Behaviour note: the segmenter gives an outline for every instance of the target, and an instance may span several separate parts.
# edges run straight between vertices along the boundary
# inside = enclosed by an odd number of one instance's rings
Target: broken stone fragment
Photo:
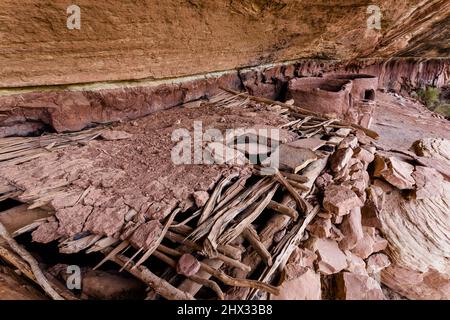
[[[270,295],[270,300],[321,300],[321,286],[320,275],[310,268],[306,268],[295,264],[286,264],[285,271],[281,285],[279,286],[280,292],[278,295]]]
[[[152,220],[141,225],[137,228],[129,239],[130,244],[137,249],[141,249],[141,248],[145,250],[151,247],[155,241],[160,237],[163,227],[158,220]]]
[[[337,273],[347,267],[347,260],[346,256],[339,247],[337,242],[330,239],[313,238],[307,242],[308,248],[314,252],[318,257],[317,262],[318,272],[319,270],[322,274],[329,275]]]
[[[359,160],[363,163],[364,163],[365,167],[366,168],[375,158],[374,154],[366,149],[367,148],[357,147],[354,151],[353,157]]]
[[[109,236],[113,236],[121,230],[123,226],[128,209],[126,206],[120,207],[110,207],[106,208],[94,207],[91,213],[87,219],[83,229],[83,231],[88,231],[94,234],[101,235]]]
[[[58,222],[57,222],[53,220],[45,223],[39,226],[32,234],[32,240],[35,242],[41,243],[45,244],[53,241],[58,239],[60,236],[57,231],[58,231],[58,226],[59,226]]]
[[[402,190],[407,189],[413,189],[415,182],[412,176],[414,170],[414,166],[393,156],[389,157],[382,156],[377,154],[375,157],[374,177],[381,177],[392,185]]]
[[[348,188],[343,186],[337,185],[331,185],[326,189],[323,201],[323,206],[327,211],[336,215],[340,216],[348,214],[350,210],[357,207],[361,207],[363,204],[355,192]]]
[[[181,274],[188,277],[195,275],[200,269],[201,265],[200,263],[193,255],[189,254],[183,254],[179,259],[177,263],[176,269],[178,274]]]
[[[325,190],[333,181],[333,176],[328,173],[324,173],[318,177],[315,182],[316,186],[321,190]]]
[[[309,149],[299,148],[290,146],[285,144],[280,146],[278,150],[279,164],[279,169],[286,170],[291,172],[296,173],[307,166],[307,165],[316,160],[317,160],[317,156],[315,152]],[[272,154],[271,158],[274,156]]]
[[[361,211],[362,215],[362,225],[370,227],[381,228],[381,224],[377,214],[382,210],[384,201],[384,196],[385,194],[381,188],[375,185],[371,185],[367,190],[367,199],[364,206]]]
[[[366,264],[364,260],[351,252],[352,251],[346,250],[345,253],[347,258],[347,262],[348,266],[345,270],[349,271],[349,272],[357,274],[368,275],[366,268]]]
[[[288,264],[291,263],[299,265],[303,267],[306,267],[313,268],[314,262],[317,259],[317,255],[312,251],[306,248],[304,248],[296,247],[291,255],[288,260]]]
[[[297,148],[309,149],[313,151],[314,151],[325,145],[326,141],[316,138],[304,138],[306,139],[301,139],[288,143],[288,145]]]
[[[428,199],[433,198],[440,197],[444,191],[444,179],[442,175],[437,171],[433,168],[426,167],[420,166],[416,166],[415,170],[412,175],[416,185],[415,193],[415,197],[417,200],[422,199]]]
[[[124,131],[112,130],[106,130],[101,133],[101,137],[106,140],[119,140],[128,139],[132,137],[133,135]]]
[[[248,164],[248,160],[243,153],[220,142],[212,142],[207,145],[203,159],[205,164],[221,164],[240,165]]]
[[[378,274],[380,272],[391,264],[390,260],[389,260],[388,256],[382,253],[378,253],[371,255],[367,260],[367,273],[370,275]]]
[[[363,237],[351,251],[355,254],[363,259],[367,258],[372,254],[386,249],[387,245],[387,241],[379,235],[377,229],[370,227],[363,227],[364,235]]]
[[[347,137],[352,131],[352,129],[348,128],[341,128],[337,130],[334,134],[339,137]]]
[[[77,205],[58,210],[55,215],[58,219],[59,223],[58,233],[62,235],[69,236],[73,236],[81,232],[82,232],[83,227],[86,220],[93,209],[91,206],[86,206],[79,204]]]
[[[343,149],[339,149],[332,155],[330,160],[331,162],[331,169],[333,172],[337,172],[341,171],[344,167],[346,167],[352,157],[354,151],[350,148],[345,148]]]
[[[197,191],[193,193],[194,200],[197,207],[198,208],[200,208],[204,206],[207,202],[209,198],[209,193],[205,191]]]
[[[337,287],[336,298],[343,300],[384,300],[385,298],[379,283],[374,279],[366,275],[358,274],[347,272],[343,272],[336,276],[336,283]]]
[[[363,230],[361,222],[361,211],[359,207],[351,209],[348,215],[344,216],[343,221],[340,225],[339,228],[343,235],[344,236],[342,240],[339,245],[342,250],[348,250],[353,249],[356,245],[364,236]]]
[[[343,139],[339,144],[337,148],[338,149],[344,149],[348,148],[355,149],[358,145],[358,141],[357,137],[352,135],[353,136],[348,136]]]
[[[319,238],[327,238],[331,237],[331,232],[332,224],[331,219],[328,219],[316,218],[313,222],[307,226],[307,229],[310,233],[312,235]]]

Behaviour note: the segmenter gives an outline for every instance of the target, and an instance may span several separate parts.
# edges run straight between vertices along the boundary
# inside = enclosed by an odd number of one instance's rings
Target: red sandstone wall
[[[447,0],[397,0],[393,6],[391,0],[380,0],[376,1],[382,12],[381,30],[367,29],[367,7],[374,2],[370,0],[324,0],[308,1],[286,0],[157,0],[126,1],[107,0],[1,0],[0,5],[0,87],[44,86],[48,85],[143,79],[159,79],[192,75],[302,58],[351,59],[361,57],[421,56],[432,57],[448,56],[448,20],[450,4]],[[66,26],[66,9],[71,4],[77,4],[81,9],[81,30],[69,30]]]

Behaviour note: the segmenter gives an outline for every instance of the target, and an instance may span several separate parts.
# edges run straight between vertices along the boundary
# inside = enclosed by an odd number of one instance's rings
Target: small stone
[[[358,148],[358,141],[357,137],[353,136],[347,136],[341,141],[337,148],[339,149],[343,149],[348,148],[355,149],[357,146]]]
[[[296,247],[291,255],[288,260],[288,263],[292,263],[297,264],[303,267],[308,267],[313,268],[314,261],[317,259],[317,255],[312,251],[306,248],[302,248]]]
[[[363,227],[364,236],[351,251],[355,254],[363,259],[368,258],[372,254],[384,250],[387,246],[387,240],[379,236],[378,232],[375,228],[371,227]]]
[[[383,190],[379,187],[372,184],[367,190],[367,200],[362,210],[362,222],[363,226],[373,227],[377,228],[381,228],[381,223],[378,217],[379,213],[382,209],[384,201],[384,194]]]
[[[163,229],[163,227],[158,220],[152,220],[148,222],[141,225],[135,230],[130,238],[129,237],[129,242],[137,249],[147,249],[151,247],[155,241],[160,235]]]
[[[193,193],[194,200],[197,207],[198,208],[200,208],[204,206],[207,202],[209,198],[209,193],[205,191],[197,191]]]
[[[342,233],[344,237],[342,241],[339,244],[341,249],[346,250],[353,249],[356,245],[364,236],[363,230],[361,222],[361,212],[360,208],[353,208],[349,214],[345,216],[342,223],[339,228]]]
[[[378,155],[374,157],[375,159],[374,177],[381,177],[394,186],[402,190],[407,189],[413,189],[415,182],[412,176],[414,170],[414,166],[395,157],[386,157]]]
[[[336,298],[343,300],[384,300],[385,298],[379,283],[374,279],[366,275],[357,274],[348,272],[343,272],[338,275],[336,279],[337,289]]]
[[[324,173],[317,178],[315,182],[316,186],[321,190],[325,190],[333,181],[333,177],[328,173]]]
[[[326,141],[316,138],[304,138],[306,139],[301,139],[288,143],[288,145],[293,147],[300,148],[309,149],[314,151],[325,145]]]
[[[284,144],[279,147],[279,154],[278,152],[279,160],[279,165],[281,169],[288,170],[294,173],[296,173],[307,166],[310,162],[317,160],[317,156],[312,150],[308,149],[294,147]]]
[[[318,257],[317,263],[318,269],[322,274],[329,275],[337,273],[347,267],[347,260],[346,256],[339,247],[337,242],[330,239],[312,238],[308,243],[308,248],[314,252]]]
[[[43,224],[39,226],[36,230],[32,232],[32,240],[35,242],[41,243],[45,244],[53,241],[58,239],[60,236],[57,231],[58,231],[58,226],[59,226],[58,222],[54,221],[50,221]]]
[[[101,137],[106,140],[119,140],[128,139],[132,137],[133,135],[128,133],[124,131],[108,130],[106,130],[101,133]]]
[[[283,281],[280,287],[280,293],[277,295],[271,295],[270,300],[321,300],[321,286],[320,275],[309,268],[299,267],[298,265],[288,264],[285,269],[286,269]]]
[[[391,264],[390,260],[389,260],[388,256],[382,253],[378,253],[371,255],[367,260],[367,273],[371,275],[380,273],[380,272]]]
[[[348,214],[350,210],[357,207],[361,207],[363,204],[355,192],[348,188],[343,186],[336,185],[332,185],[326,189],[323,201],[323,207],[329,212],[339,216],[343,215]]]
[[[199,261],[193,256],[190,254],[183,254],[178,261],[176,268],[178,274],[180,274],[184,275],[188,277],[195,275],[200,269],[201,265]]]
[[[374,154],[364,148],[360,147],[357,147],[354,151],[353,157],[363,162],[366,166],[372,162],[375,158]]]
[[[332,226],[331,219],[327,219],[317,218],[311,224],[307,226],[307,229],[310,233],[312,235],[319,238],[327,238],[331,237],[331,228]]]
[[[366,269],[366,265],[365,261],[361,258],[352,253],[351,251],[347,250],[345,252],[347,259],[348,266],[345,270],[349,271],[349,272],[357,274],[368,275]]]
[[[331,160],[331,169],[333,172],[337,172],[341,171],[344,167],[346,167],[352,157],[354,151],[350,148],[345,148],[343,149],[338,149],[332,156],[330,162]]]

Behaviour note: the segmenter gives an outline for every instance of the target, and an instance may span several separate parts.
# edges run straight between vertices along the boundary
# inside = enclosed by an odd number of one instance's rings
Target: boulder
[[[341,272],[336,278],[336,283],[337,287],[336,296],[337,299],[346,300],[384,300],[385,298],[379,283],[374,279],[366,275],[358,274],[347,272]]]
[[[343,186],[337,185],[332,185],[326,189],[323,202],[323,207],[328,211],[334,214],[339,216],[348,214],[351,210],[357,207],[361,207],[363,204],[355,192],[348,188]]]
[[[407,189],[413,189],[415,182],[412,176],[414,170],[414,166],[393,156],[388,156],[376,155],[375,160],[374,177],[381,177],[392,185],[402,190]]]
[[[271,295],[269,300],[321,300],[321,286],[320,275],[310,268],[301,267],[294,264],[288,264],[285,269],[284,278],[280,286],[280,293],[277,295]]]
[[[337,242],[330,239],[312,238],[308,244],[308,248],[314,252],[318,257],[317,263],[318,271],[325,275],[329,275],[337,273],[347,267],[347,260],[346,256],[343,252],[339,247]]]
[[[343,218],[343,222],[340,224],[339,228],[342,233],[344,237],[339,243],[340,248],[343,250],[349,250],[354,248],[358,242],[362,240],[364,236],[361,221],[361,209],[358,207],[350,210],[350,213]]]

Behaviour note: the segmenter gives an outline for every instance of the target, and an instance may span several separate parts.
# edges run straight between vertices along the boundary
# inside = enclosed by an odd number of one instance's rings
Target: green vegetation
[[[411,95],[412,97],[422,102],[428,109],[437,113],[441,114],[450,119],[450,105],[448,100],[444,99],[441,95],[441,89],[431,86],[427,86],[414,91]]]
[[[421,88],[416,91],[418,97],[421,102],[425,104],[430,110],[434,110],[439,103],[439,98],[440,92],[439,88],[434,87],[430,86],[426,86],[425,89]]]
[[[438,106],[434,109],[435,112],[443,115],[448,118],[450,118],[450,104],[442,104]]]

